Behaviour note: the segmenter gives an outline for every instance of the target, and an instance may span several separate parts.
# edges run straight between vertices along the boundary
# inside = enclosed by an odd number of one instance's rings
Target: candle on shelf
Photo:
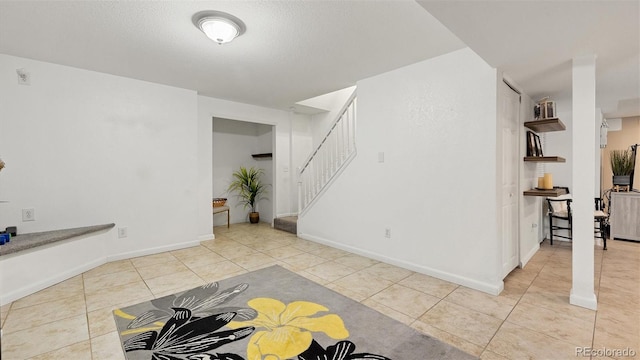
[[[544,174],[543,183],[543,188],[546,189],[553,189],[553,183],[552,174],[550,173],[546,173]]]
[[[538,177],[537,182],[537,188],[542,189],[544,188],[544,177]]]

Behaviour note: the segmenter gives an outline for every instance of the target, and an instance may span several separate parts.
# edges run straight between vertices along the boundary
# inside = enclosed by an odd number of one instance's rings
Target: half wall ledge
[[[0,246],[0,256],[3,256],[16,253],[22,251],[39,247],[49,244],[92,233],[113,228],[116,225],[114,223],[106,224],[74,228],[55,230],[42,232],[21,234],[11,238],[11,242],[4,245]]]

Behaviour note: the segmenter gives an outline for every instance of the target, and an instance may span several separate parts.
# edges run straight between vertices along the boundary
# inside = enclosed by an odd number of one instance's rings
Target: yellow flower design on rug
[[[247,302],[249,306],[258,312],[258,316],[252,320],[244,321],[231,321],[226,325],[233,329],[249,326],[253,326],[257,329],[252,336],[247,347],[247,360],[273,360],[288,359],[296,356],[308,349],[313,339],[313,332],[321,332],[334,339],[344,339],[348,337],[349,333],[344,324],[343,320],[337,315],[331,314],[314,317],[317,313],[328,311],[326,307],[315,303],[303,301],[295,301],[286,305],[278,300],[270,298],[255,298]]]

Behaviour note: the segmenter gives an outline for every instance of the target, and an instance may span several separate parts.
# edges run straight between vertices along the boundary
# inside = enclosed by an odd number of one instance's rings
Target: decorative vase
[[[613,181],[613,185],[625,186],[630,185],[631,181],[631,176],[629,175],[614,175],[613,178],[612,183]]]
[[[249,216],[250,223],[254,224],[259,223],[260,218],[259,217],[259,212],[251,212],[250,211]]]

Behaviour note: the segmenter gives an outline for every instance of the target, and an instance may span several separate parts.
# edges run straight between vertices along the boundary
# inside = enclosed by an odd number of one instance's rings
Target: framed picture
[[[535,138],[535,146],[536,154],[535,156],[541,157],[545,156],[543,154],[543,151],[541,143],[540,138],[538,135],[534,134]]]
[[[537,156],[536,145],[536,134],[530,131],[527,131],[527,141],[526,156],[530,157],[533,156]]]

